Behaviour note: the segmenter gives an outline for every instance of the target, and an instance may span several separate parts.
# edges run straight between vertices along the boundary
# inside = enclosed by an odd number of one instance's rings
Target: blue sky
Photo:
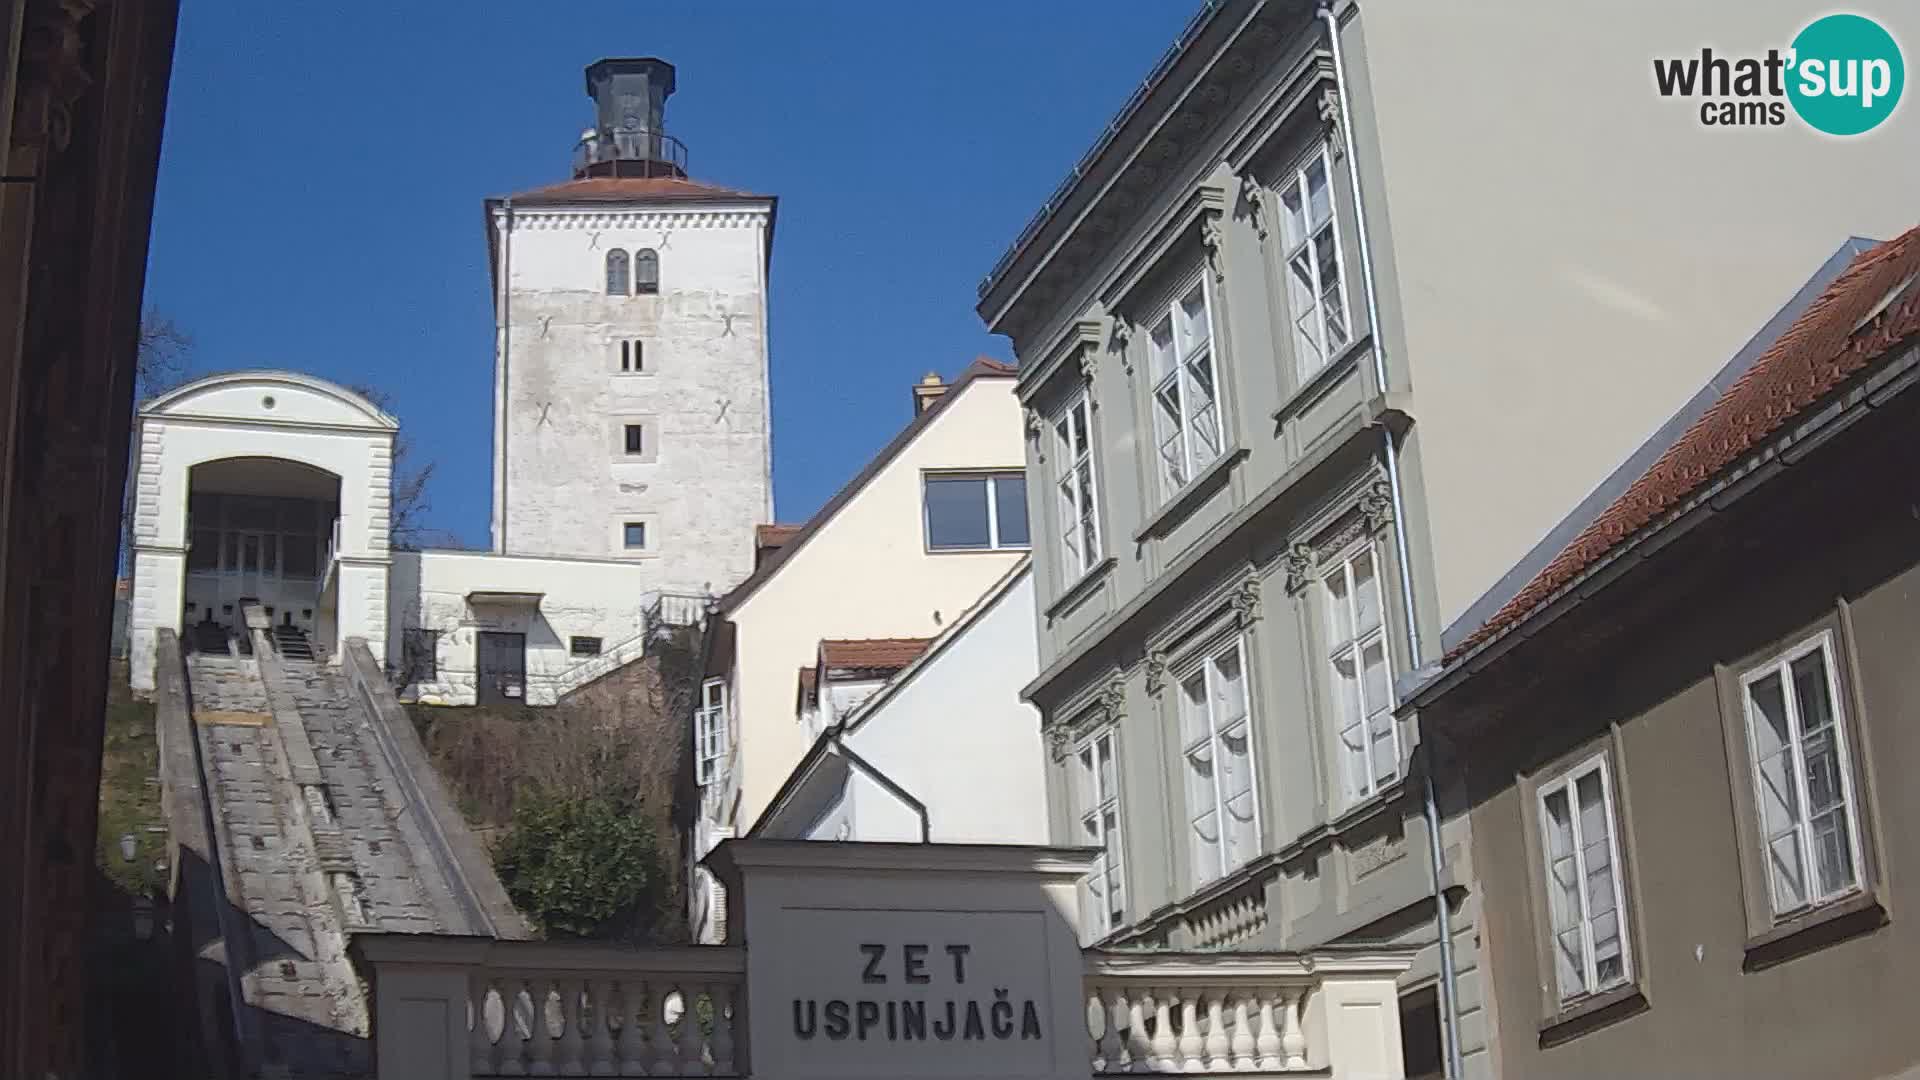
[[[492,335],[480,201],[566,178],[572,142],[592,117],[581,68],[601,56],[660,55],[679,69],[666,126],[689,145],[694,177],[780,196],[771,317],[776,508],[782,521],[807,517],[908,419],[910,383],[930,369],[951,376],[976,354],[1011,358],[1007,340],[987,335],[972,308],[977,283],[1191,17],[1193,4],[980,0],[968,4],[604,2],[525,4],[440,0],[358,6],[185,0],[168,111],[146,298],[194,337],[193,372],[279,366],[385,390],[423,458],[438,461],[430,523],[476,545],[488,539]]]

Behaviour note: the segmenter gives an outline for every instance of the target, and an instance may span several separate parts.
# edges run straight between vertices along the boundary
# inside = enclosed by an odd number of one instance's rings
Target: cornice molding
[[[715,229],[764,227],[770,216],[767,210],[738,208],[665,210],[655,209],[612,210],[597,208],[544,207],[535,209],[516,207],[513,212],[515,232],[624,229]],[[493,212],[496,228],[500,228],[505,216],[504,208],[496,206]]]
[[[1106,319],[1096,316],[1076,320],[1066,325],[1059,335],[1037,353],[1045,358],[1038,364],[1021,366],[1018,380],[1023,401],[1052,392],[1050,385],[1064,372],[1070,371],[1069,361],[1078,359],[1077,369],[1082,378],[1091,380],[1098,368],[1097,353],[1107,339]]]

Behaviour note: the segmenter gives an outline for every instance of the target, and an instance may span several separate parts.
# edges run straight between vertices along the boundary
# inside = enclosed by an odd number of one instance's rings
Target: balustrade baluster
[[[619,984],[619,1013],[620,1023],[617,1046],[617,1058],[620,1076],[643,1076],[647,1074],[646,1043],[644,1036],[645,1022],[642,1016],[645,1001],[644,983],[634,978],[622,978]]]
[[[611,979],[595,978],[587,981],[588,1001],[586,1005],[588,1024],[586,1031],[587,1041],[588,1073],[594,1076],[618,1076],[614,1061],[613,992]]]
[[[1233,994],[1231,1045],[1232,1067],[1237,1071],[1251,1071],[1256,1068],[1255,1057],[1255,1037],[1251,1027],[1249,1012],[1249,992],[1240,991]]]
[[[1152,1037],[1151,1062],[1156,1071],[1178,1071],[1179,1065],[1176,1056],[1177,1046],[1171,1016],[1172,990],[1164,988],[1152,991],[1155,1014],[1155,1023]]]
[[[1301,1024],[1300,1014],[1304,992],[1300,990],[1290,990],[1284,998],[1283,1029],[1281,1044],[1284,1057],[1283,1067],[1287,1069],[1307,1069],[1306,1051],[1307,1043]]]
[[[1230,1046],[1223,1016],[1224,992],[1217,990],[1200,991],[1206,998],[1206,1029],[1204,1037],[1204,1049],[1208,1071],[1217,1072],[1230,1071],[1231,1065],[1228,1057]]]
[[[653,1075],[668,1076],[679,1074],[679,1064],[671,1030],[666,1019],[666,1013],[674,985],[670,983],[649,983],[648,1007],[651,1018],[651,1049],[653,1057],[651,1070]]]
[[[569,978],[557,981],[557,1017],[561,1025],[556,1045],[556,1064],[558,1074],[568,1076],[586,1075],[582,1009],[583,987],[581,980]]]
[[[530,1040],[527,1073],[534,1076],[556,1076],[554,1061],[554,1041],[549,1010],[554,980],[546,978],[529,979],[530,1027]]]
[[[1127,1039],[1129,1072],[1144,1072],[1153,1069],[1153,1054],[1147,1029],[1146,1012],[1147,992],[1137,991],[1123,992],[1128,1005],[1128,1028]]]
[[[1197,995],[1191,990],[1180,995],[1181,1030],[1177,1043],[1181,1070],[1191,1072],[1204,1071],[1204,1063],[1201,1057],[1204,1047],[1199,1021]]]
[[[1255,1043],[1259,1071],[1275,1071],[1281,1067],[1281,1040],[1274,1013],[1274,995],[1270,992],[1260,992],[1259,997],[1259,1017]]]
[[[713,1015],[711,1042],[712,1072],[716,1075],[731,1075],[735,1072],[732,1010],[734,995],[732,986],[727,984],[715,984],[709,988]]]
[[[499,1070],[501,1075],[512,1076],[527,1075],[529,1054],[533,1025],[531,1017],[531,981],[520,978],[504,979],[504,988],[501,992],[502,1016],[501,1048]]]
[[[689,984],[681,990],[682,1011],[679,1020],[679,1057],[682,1075],[704,1075],[708,1072],[704,1049],[704,1039],[699,1020],[697,1005],[702,989],[696,984]]]
[[[1097,1047],[1098,1067],[1104,1072],[1120,1072],[1125,1070],[1125,1045],[1120,1032],[1124,1022],[1123,999],[1118,990],[1109,989],[1103,992],[1095,992],[1103,1024],[1103,1030]]]
[[[494,1046],[490,1031],[487,1010],[491,988],[491,982],[482,974],[476,974],[471,981],[469,1008],[469,1071],[474,1074],[489,1075],[495,1073]]]

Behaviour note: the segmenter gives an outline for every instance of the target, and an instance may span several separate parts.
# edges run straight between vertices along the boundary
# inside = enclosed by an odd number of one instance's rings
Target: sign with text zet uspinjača
[[[759,1007],[780,1007],[781,1046],[755,1048],[761,1062],[771,1050],[785,1073],[816,1076],[1037,1076],[1052,1072],[1053,1042],[1062,1036],[1053,1006],[1046,916],[1040,911],[927,911],[789,908],[783,913],[789,937],[784,946],[798,961],[780,973],[778,993],[755,993]]]

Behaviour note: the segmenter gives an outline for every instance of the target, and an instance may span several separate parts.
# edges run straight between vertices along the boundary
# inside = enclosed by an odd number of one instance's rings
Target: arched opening
[[[657,294],[659,290],[659,261],[657,253],[652,249],[641,249],[636,253],[634,261],[635,291],[637,295]]]
[[[330,644],[335,615],[322,600],[337,541],[341,479],[331,472],[291,460],[267,457],[235,457],[201,463],[190,468],[186,531],[188,549],[182,625],[187,647],[202,651],[227,651],[229,641],[245,639],[242,604],[255,600],[265,607],[278,633],[290,644]]]
[[[629,258],[624,250],[616,248],[608,252],[605,262],[606,274],[606,291],[608,295],[624,296],[630,293],[629,274]]]

